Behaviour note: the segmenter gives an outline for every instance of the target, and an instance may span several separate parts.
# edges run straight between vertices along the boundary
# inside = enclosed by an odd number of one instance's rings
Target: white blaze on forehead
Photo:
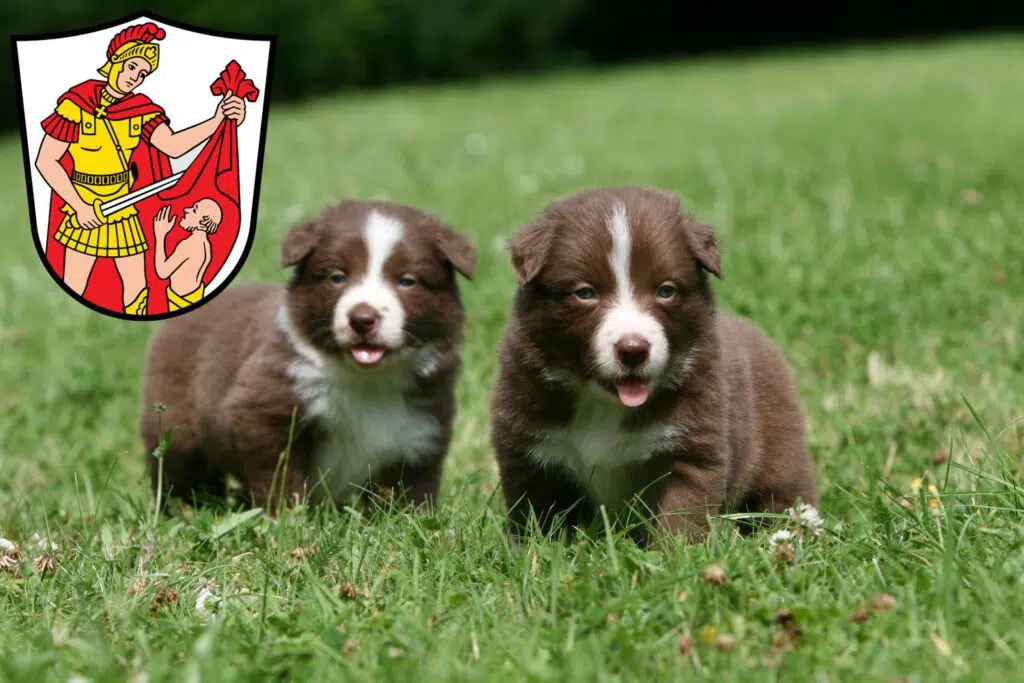
[[[367,266],[362,278],[357,281],[349,280],[344,294],[336,304],[333,321],[334,329],[343,342],[347,343],[355,338],[349,323],[349,314],[356,305],[365,304],[376,310],[381,316],[378,337],[379,342],[390,347],[399,347],[403,342],[404,310],[393,283],[385,280],[383,270],[385,264],[404,234],[404,225],[396,219],[374,211],[369,214],[362,230],[367,253]]]
[[[625,205],[619,200],[614,207],[607,226],[613,240],[609,260],[615,280],[616,289],[612,306],[606,313],[594,336],[593,340],[596,360],[601,371],[608,375],[616,376],[625,369],[618,361],[614,346],[626,335],[638,335],[650,344],[649,359],[646,365],[639,369],[646,375],[653,376],[662,372],[668,359],[668,343],[663,327],[652,315],[641,308],[637,300],[635,287],[630,275],[632,238]]]

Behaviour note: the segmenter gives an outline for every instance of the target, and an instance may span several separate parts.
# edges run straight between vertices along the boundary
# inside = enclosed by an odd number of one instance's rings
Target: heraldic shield
[[[262,171],[274,37],[213,32],[151,15],[136,15],[103,25],[69,33],[12,37],[13,62],[16,69],[31,230],[42,263],[65,292],[87,307],[112,317],[131,320],[156,320],[183,314],[214,297],[227,286],[243,266],[253,242]]]

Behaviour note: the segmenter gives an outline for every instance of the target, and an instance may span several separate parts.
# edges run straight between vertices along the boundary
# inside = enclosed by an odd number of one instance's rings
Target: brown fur
[[[473,244],[437,219],[409,207],[383,202],[346,201],[329,207],[317,218],[292,229],[282,243],[282,265],[295,268],[287,287],[259,283],[232,287],[201,308],[165,322],[150,340],[142,382],[142,407],[139,426],[151,471],[153,488],[157,488],[158,466],[152,455],[164,431],[172,429],[170,447],[163,457],[163,490],[186,499],[203,495],[224,496],[227,474],[241,481],[253,505],[267,505],[280,455],[288,448],[294,414],[295,428],[282,488],[290,503],[315,491],[320,483],[312,461],[333,427],[324,415],[311,413],[288,369],[299,356],[279,324],[278,311],[283,305],[301,342],[327,358],[330,368],[353,362],[331,327],[333,308],[346,289],[359,281],[367,267],[367,249],[360,232],[371,209],[402,221],[406,233],[384,264],[383,275],[388,282],[413,273],[417,285],[400,290],[399,299],[406,315],[403,346],[394,353],[423,353],[428,346],[435,351],[430,369],[395,355],[391,361],[398,370],[347,367],[345,378],[372,377],[369,384],[349,387],[343,383],[332,386],[350,401],[361,401],[360,389],[375,381],[408,383],[401,395],[406,407],[436,420],[438,433],[433,445],[415,461],[398,452],[398,461],[378,468],[364,483],[367,498],[380,491],[388,499],[403,494],[415,505],[429,505],[436,497],[455,415],[454,386],[459,368],[465,318],[455,274],[471,277],[477,256]],[[333,283],[330,275],[341,270],[348,274],[346,284]],[[153,409],[154,402],[167,406],[162,416]],[[343,459],[359,455],[345,452]]]
[[[815,470],[806,450],[798,395],[780,350],[754,324],[717,309],[709,277],[723,273],[714,231],[684,214],[676,197],[658,190],[634,187],[610,187],[585,192],[551,203],[534,222],[520,230],[510,242],[511,261],[519,283],[498,355],[500,371],[491,394],[491,441],[497,457],[512,532],[521,534],[532,512],[545,533],[561,518],[569,528],[594,521],[597,502],[582,477],[564,458],[540,465],[531,453],[563,453],[554,449],[585,399],[595,406],[602,387],[609,392],[606,411],[617,428],[611,435],[638,436],[678,426],[644,453],[649,457],[609,466],[603,481],[617,483],[657,516],[658,529],[699,541],[707,533],[709,516],[730,509],[778,512],[799,501],[816,504]],[[627,408],[614,402],[610,381],[596,365],[590,342],[610,303],[574,299],[573,288],[585,281],[603,295],[615,292],[615,276],[608,260],[613,241],[607,227],[615,200],[626,206],[632,238],[629,275],[639,307],[659,323],[669,344],[665,373],[653,384],[649,399],[639,407]],[[675,282],[679,291],[669,300],[656,300],[655,293],[663,282]],[[586,449],[586,435],[573,437]]]

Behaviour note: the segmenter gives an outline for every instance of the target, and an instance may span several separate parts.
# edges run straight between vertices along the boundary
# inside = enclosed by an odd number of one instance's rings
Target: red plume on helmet
[[[135,41],[147,43],[157,40],[161,40],[165,38],[165,31],[154,23],[150,22],[148,23],[135,25],[127,27],[114,36],[109,45],[107,51],[107,57],[109,60],[117,50],[128,42]]]

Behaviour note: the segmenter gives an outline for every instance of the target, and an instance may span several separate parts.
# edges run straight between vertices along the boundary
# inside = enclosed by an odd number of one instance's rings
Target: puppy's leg
[[[409,506],[416,512],[428,512],[433,510],[436,503],[443,471],[444,452],[414,463],[403,461],[381,469],[366,483],[362,496],[366,513],[371,514],[376,510],[394,505],[402,507]]]
[[[800,502],[817,505],[817,494],[814,467],[807,450],[803,426],[803,418],[796,390],[789,377],[779,352],[774,351],[761,369],[762,382],[775,388],[758,398],[758,441],[762,448],[756,470],[756,475],[739,506],[748,513],[780,513]],[[750,531],[769,524],[770,520],[752,520],[743,526]]]
[[[195,505],[201,505],[205,498],[223,499],[226,495],[226,483],[221,472],[212,467],[209,459],[200,446],[187,411],[179,402],[168,404],[161,413],[151,406],[143,411],[140,421],[140,431],[150,472],[151,486],[154,495],[158,490],[162,498],[162,511],[169,514],[170,510],[167,505],[169,498],[174,497]],[[163,446],[162,454],[156,452]]]
[[[231,428],[238,461],[252,505],[258,507],[276,506],[283,501],[289,509],[306,500],[308,483],[307,476],[309,437],[299,422],[297,412],[287,409],[292,404],[285,398],[252,391],[240,381],[238,387],[225,399],[224,416]]]
[[[697,463],[688,459],[675,461],[660,469],[661,476],[652,482],[645,497],[647,505],[655,516],[654,525],[656,532],[663,536],[683,536],[691,543],[702,543],[710,529],[709,517],[719,513],[726,499],[725,482],[725,467],[723,463]]]
[[[771,453],[767,453],[756,485],[744,498],[739,507],[746,512],[755,513],[781,513],[799,503],[817,505],[817,496],[815,476],[813,464],[802,443],[802,439],[795,439],[791,442],[774,445]],[[752,529],[757,528],[758,524],[753,524]]]
[[[293,464],[281,462],[280,467],[248,466],[244,469],[246,484],[252,506],[267,508],[283,503],[287,509],[292,509],[305,501],[308,492],[305,473]],[[275,465],[279,462],[275,459]],[[273,509],[267,511],[273,513]]]
[[[583,491],[563,473],[553,468],[542,468],[523,459],[511,459],[502,456],[499,461],[501,484],[507,510],[509,532],[514,538],[525,535],[532,513],[542,534],[549,535],[558,527],[564,530],[569,538],[574,535],[574,527],[586,523],[594,513]]]
[[[283,504],[290,509],[304,502],[308,493],[305,450],[301,440],[289,442],[288,438],[290,422],[270,413],[261,429],[250,428],[243,437],[236,439],[241,457],[246,488],[253,506],[267,508]]]

